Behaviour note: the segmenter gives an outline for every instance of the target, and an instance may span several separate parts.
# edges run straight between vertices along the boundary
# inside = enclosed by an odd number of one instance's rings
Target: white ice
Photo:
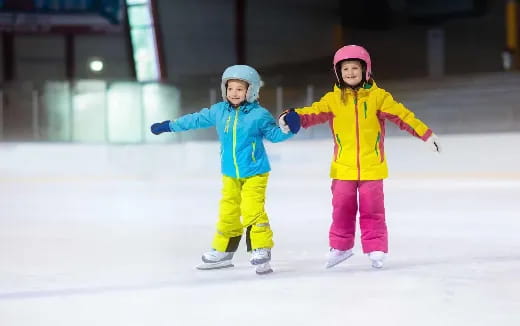
[[[233,269],[213,271],[195,270],[202,252],[208,249],[214,232],[220,189],[218,144],[211,142],[164,145],[123,146],[52,144],[1,144],[0,149],[0,326],[163,325],[422,325],[520,326],[520,170],[520,134],[489,134],[485,135],[440,135],[444,151],[441,155],[430,152],[426,145],[411,137],[389,137],[386,142],[391,177],[385,181],[387,220],[390,234],[390,252],[384,270],[374,270],[356,242],[353,258],[329,270],[325,269],[331,208],[328,170],[332,147],[331,140],[293,140],[280,144],[268,144],[273,166],[267,196],[267,207],[275,237],[272,266],[276,272],[265,276],[256,275],[242,243]]]

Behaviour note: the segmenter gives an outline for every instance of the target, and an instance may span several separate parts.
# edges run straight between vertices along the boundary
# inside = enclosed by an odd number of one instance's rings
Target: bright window
[[[151,13],[149,0],[127,0],[128,14],[130,29],[130,34],[133,50],[133,55],[136,67],[137,81],[155,81],[160,80],[158,54],[156,44],[156,35],[153,22],[153,18]]]

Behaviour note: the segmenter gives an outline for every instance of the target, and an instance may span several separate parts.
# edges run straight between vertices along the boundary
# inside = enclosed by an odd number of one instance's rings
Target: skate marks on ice
[[[63,297],[97,295],[145,291],[149,291],[191,287],[204,287],[219,284],[253,281],[264,278],[273,274],[268,272],[261,275],[257,275],[255,267],[246,263],[240,264],[224,268],[209,270],[187,269],[181,272],[174,272],[172,279],[164,279],[157,281],[138,280],[127,282],[111,282],[121,284],[98,285],[55,288],[49,288],[37,290],[5,291],[0,291],[0,301],[9,300],[37,299],[40,298]],[[141,279],[151,279],[150,275],[146,275]],[[45,285],[39,286],[43,288]]]
[[[177,272],[172,279],[165,279],[157,281],[140,281],[126,282],[121,284],[99,285],[55,288],[49,288],[37,290],[7,291],[0,292],[0,301],[9,300],[19,300],[58,297],[65,297],[99,295],[117,293],[124,293],[170,289],[192,287],[203,287],[215,285],[222,285],[234,283],[254,282],[265,279],[287,279],[295,276],[299,278],[307,276],[318,276],[323,270],[319,267],[303,269],[297,266],[292,267],[288,264],[281,263],[280,266],[275,265],[274,272],[263,275],[257,275],[255,267],[247,263],[237,263],[233,267],[210,270],[205,270],[189,269],[182,272]]]
[[[452,269],[459,267],[464,271],[486,267],[486,266],[490,267],[503,264],[512,269],[516,269],[520,268],[520,255],[510,255],[506,256],[486,256],[464,257],[463,258],[454,256],[454,257],[434,259],[418,258],[411,259],[395,258],[394,259],[390,258],[385,264],[382,270],[388,269],[397,270],[411,270],[440,268],[444,266]]]
[[[170,289],[192,287],[201,287],[231,284],[255,283],[259,281],[276,280],[328,279],[332,281],[341,275],[350,279],[361,278],[365,275],[383,274],[391,277],[400,275],[405,271],[409,277],[415,276],[420,278],[424,275],[436,276],[443,279],[447,276],[456,279],[469,281],[492,277],[496,273],[520,268],[520,255],[502,256],[484,256],[465,258],[455,257],[425,260],[426,259],[403,259],[396,257],[390,258],[383,269],[377,270],[371,267],[367,259],[359,259],[360,255],[356,255],[344,263],[329,269],[323,268],[323,259],[313,259],[286,261],[273,261],[274,272],[264,275],[255,275],[255,268],[247,263],[237,263],[235,267],[211,270],[187,270],[177,274],[171,279],[165,279],[158,281],[138,281],[119,284],[82,287],[73,287],[35,290],[13,291],[0,291],[0,301],[32,299],[55,297],[83,296]]]

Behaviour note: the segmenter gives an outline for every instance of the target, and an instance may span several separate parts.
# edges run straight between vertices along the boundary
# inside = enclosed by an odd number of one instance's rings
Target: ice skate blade
[[[377,261],[372,261],[372,262],[371,266],[375,269],[382,269],[384,265],[383,262]]]
[[[195,267],[198,269],[201,270],[210,270],[227,268],[234,267],[234,266],[230,260],[226,261],[224,261],[213,263],[203,263]]]
[[[328,261],[325,267],[327,269],[331,268],[343,262],[349,258],[353,256],[353,253],[350,253],[344,256],[339,258],[339,259],[332,261]]]
[[[269,263],[265,263],[261,265],[257,265],[256,272],[257,275],[265,275],[273,272],[273,270],[270,265]]]
[[[274,271],[271,269],[267,269],[269,270],[258,271],[257,269],[256,274],[259,275],[266,275],[271,273]]]
[[[266,258],[268,259],[254,260],[250,260],[250,263],[255,266],[261,265],[269,262],[270,260],[270,258]]]

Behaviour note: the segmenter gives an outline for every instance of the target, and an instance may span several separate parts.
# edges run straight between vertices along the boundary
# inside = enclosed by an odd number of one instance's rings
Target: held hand
[[[280,114],[278,121],[279,126],[283,133],[287,134],[290,132],[290,128],[289,127],[285,121],[285,117],[287,114],[287,112],[282,112],[284,113]]]
[[[300,116],[292,109],[291,109],[284,111],[279,117],[279,125],[282,131],[282,132],[287,133],[286,134],[290,132],[294,134],[298,133],[300,129],[301,125]]]
[[[170,120],[168,120],[161,122],[152,124],[151,128],[151,132],[156,135],[158,135],[164,132],[169,132],[173,131],[170,128],[169,123],[170,125]]]
[[[441,148],[438,137],[434,134],[432,134],[426,141],[434,152],[438,152],[439,153],[441,152]]]

